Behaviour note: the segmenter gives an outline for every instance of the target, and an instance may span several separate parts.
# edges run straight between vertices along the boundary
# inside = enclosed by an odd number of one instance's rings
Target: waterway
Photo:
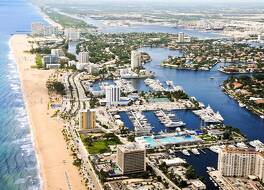
[[[103,21],[94,19],[87,16],[84,20],[89,24],[90,24],[97,27],[98,31],[104,33],[121,33],[142,32],[146,33],[151,32],[155,32],[164,33],[177,34],[180,32],[182,32],[190,36],[200,38],[206,39],[219,38],[225,38],[227,37],[218,32],[206,31],[199,31],[192,29],[185,29],[168,26],[163,26],[155,24],[138,24],[127,26],[109,26],[103,23]]]
[[[225,120],[224,123],[226,124],[240,129],[242,133],[246,135],[249,140],[258,139],[264,142],[264,121],[258,116],[239,106],[238,103],[222,92],[220,85],[228,78],[228,75],[222,73],[217,70],[221,64],[217,65],[210,71],[198,71],[178,70],[171,68],[165,68],[160,66],[160,63],[169,56],[176,56],[180,53],[169,49],[159,48],[143,48],[138,50],[141,51],[146,52],[152,57],[152,61],[144,65],[146,69],[155,72],[156,78],[163,82],[167,80],[173,80],[175,85],[180,85],[191,96],[195,97],[206,105],[210,105],[215,111],[219,111]],[[186,159],[189,163],[193,165],[199,175],[204,176],[206,180],[207,189],[218,189],[209,179],[209,177],[206,171],[206,167],[209,166],[217,167],[217,155],[209,150],[198,156],[192,155],[188,157],[180,154],[180,156]],[[196,129],[200,127],[200,119],[195,116],[189,111],[177,111],[177,116],[185,122],[187,128]],[[164,127],[157,119],[153,113],[147,112],[145,114],[150,123],[155,127],[154,132],[164,131]],[[145,80],[139,79],[132,81],[135,88],[141,91],[149,89],[144,83]],[[131,130],[132,127],[131,123],[127,122],[124,113],[120,116],[128,125]],[[214,76],[214,79],[209,79]]]
[[[177,56],[179,52],[168,49],[160,48],[143,48],[139,50],[148,53],[152,57],[152,61],[144,65],[145,69],[155,72],[156,78],[162,81],[170,80],[174,81],[174,85],[181,85],[188,95],[196,97],[198,101],[202,102],[206,105],[210,105],[215,111],[219,111],[225,120],[225,125],[230,125],[234,127],[239,128],[250,140],[257,139],[264,141],[264,121],[258,116],[239,106],[238,103],[228,96],[229,95],[224,94],[220,86],[228,77],[228,75],[222,73],[217,70],[220,65],[216,65],[211,71],[196,71],[178,70],[171,68],[164,68],[160,66],[160,63],[169,56]],[[144,91],[145,85],[142,80],[136,80],[134,83],[137,88]],[[214,77],[214,80],[210,79],[210,77]]]

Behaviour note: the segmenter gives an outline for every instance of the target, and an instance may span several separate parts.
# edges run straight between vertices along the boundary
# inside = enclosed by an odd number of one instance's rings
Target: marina
[[[158,80],[147,78],[149,79],[147,79],[144,81],[146,85],[150,87],[153,91],[165,91],[165,88],[164,88],[162,83]]]
[[[211,107],[209,106],[200,110],[198,110],[192,111],[197,115],[207,124],[218,123],[222,123],[224,120],[222,116],[221,116],[219,112],[215,113]]]
[[[145,116],[140,112],[131,111],[127,113],[128,115],[128,116],[133,124],[134,128],[134,132],[136,136],[150,135],[151,133],[151,126],[148,122]]]
[[[120,80],[115,80],[114,82],[119,88],[120,86],[121,91],[123,91],[125,93],[130,93],[135,92],[137,91],[132,84],[132,82],[124,79],[118,79]]]
[[[185,149],[181,151],[182,153],[183,154],[187,156],[190,156],[190,152],[189,154],[188,150]]]
[[[158,110],[159,111],[154,111],[155,115],[157,116],[161,123],[165,125],[165,127],[169,128],[173,128],[182,127],[186,125],[186,124],[177,118],[176,114],[173,113],[168,111]]]

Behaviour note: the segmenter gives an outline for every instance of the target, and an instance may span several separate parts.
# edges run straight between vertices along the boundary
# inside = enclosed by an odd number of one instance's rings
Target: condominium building
[[[146,150],[144,147],[137,143],[129,143],[129,144],[117,146],[117,162],[118,166],[123,174],[129,174],[142,172],[146,171],[146,160],[145,162],[146,154]]]
[[[113,85],[109,85],[111,86],[108,86],[105,88],[106,92],[106,104],[109,106],[114,105],[118,105],[120,101],[121,92],[119,87]]]
[[[78,61],[81,63],[89,63],[89,52],[79,52],[78,57]]]
[[[49,25],[45,25],[41,23],[32,23],[31,26],[31,31],[33,36],[47,36],[56,35],[60,32],[59,31],[58,27],[51,26]]]
[[[67,29],[65,29],[64,32],[65,37],[70,41],[78,41],[80,38],[80,33],[77,29],[69,28]]]
[[[46,68],[50,68],[48,69],[53,68],[58,68],[60,67],[59,58],[58,56],[50,55],[45,55],[47,56],[43,56],[43,63],[45,67]]]
[[[43,24],[41,23],[32,23],[31,26],[31,32],[33,36],[39,36],[43,35]]]
[[[263,182],[264,180],[264,157],[263,153],[259,152],[254,149],[229,148],[228,148],[224,148],[220,150],[218,157],[218,169],[223,176],[238,177],[248,177],[249,175],[253,175],[259,177]]]
[[[140,68],[141,66],[141,53],[137,51],[131,51],[131,67],[132,71],[134,69]]]
[[[181,31],[178,35],[178,42],[183,43],[185,40],[185,34],[182,32]]]
[[[264,39],[264,34],[259,34],[258,37],[258,41],[263,41]]]
[[[96,128],[96,111],[93,109],[89,109],[87,110],[80,110],[79,115],[79,129],[82,130],[92,129]]]
[[[47,25],[43,25],[43,35],[46,36],[58,35],[59,34],[59,30],[58,27]]]
[[[61,57],[65,56],[65,55],[62,49],[51,49],[51,55],[59,57]]]

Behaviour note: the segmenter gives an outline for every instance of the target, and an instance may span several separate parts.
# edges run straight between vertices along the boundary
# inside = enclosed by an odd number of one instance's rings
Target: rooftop
[[[118,147],[121,151],[125,152],[136,151],[143,151],[145,150],[144,146],[140,145],[142,144],[136,143],[130,143],[123,145],[119,145]]]

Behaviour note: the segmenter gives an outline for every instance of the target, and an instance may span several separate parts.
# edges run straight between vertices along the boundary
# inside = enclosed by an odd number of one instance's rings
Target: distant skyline
[[[92,3],[109,2],[107,3],[116,2],[122,2],[131,3],[135,2],[142,3],[148,3],[152,2],[157,3],[178,3],[183,4],[194,3],[196,4],[205,3],[220,4],[218,3],[224,4],[243,3],[251,3],[249,4],[255,3],[260,4],[264,4],[264,1],[261,2],[260,0],[129,0],[129,2],[126,0],[95,0],[97,1],[89,0],[45,0],[45,3],[68,3],[88,3],[88,4]],[[33,1],[37,1],[42,2],[41,0],[31,0]]]

